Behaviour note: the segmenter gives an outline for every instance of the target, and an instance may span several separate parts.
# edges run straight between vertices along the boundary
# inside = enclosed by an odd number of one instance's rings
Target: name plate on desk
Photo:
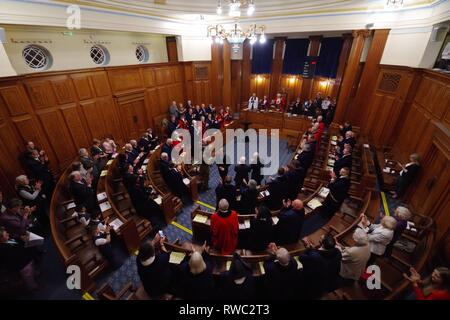
[[[104,202],[99,205],[100,207],[101,212],[104,212],[112,208],[111,207],[111,206],[109,202],[107,201],[105,202]]]
[[[98,194],[97,195],[97,200],[100,202],[107,199],[107,196],[105,192],[103,192]]]
[[[176,264],[180,264],[183,260],[185,256],[185,253],[181,252],[172,251],[170,255],[169,263]]]

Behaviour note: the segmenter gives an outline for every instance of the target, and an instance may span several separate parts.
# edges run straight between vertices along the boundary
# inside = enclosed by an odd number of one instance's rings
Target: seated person
[[[169,121],[167,125],[168,135],[171,136],[173,132],[177,129],[178,124],[176,116],[172,115],[171,114]]]
[[[213,263],[209,255],[205,249],[206,242],[199,251],[194,250],[190,255],[187,255],[180,265],[179,296],[184,299],[197,300],[209,300],[213,298],[215,294],[215,285],[212,272],[213,270]]]
[[[235,208],[236,204],[236,199],[237,193],[236,188],[232,183],[232,179],[230,176],[226,176],[223,183],[219,181],[219,185],[218,185],[215,190],[216,196],[216,207],[218,207],[219,201],[222,199],[226,199],[231,209]]]
[[[394,230],[394,234],[392,239],[390,243],[386,246],[385,256],[389,256],[391,255],[394,243],[398,241],[400,238],[403,232],[406,230],[408,221],[411,217],[411,213],[408,208],[407,208],[403,206],[398,206],[395,210],[393,216],[396,221],[396,226]]]
[[[184,178],[182,174],[181,173],[181,169],[171,162],[169,165],[169,169],[167,173],[165,181],[167,185],[174,195],[175,195],[180,198],[182,198],[186,196],[189,196],[190,192],[188,187],[187,186],[184,182]]]
[[[249,110],[254,111],[258,110],[258,96],[257,98],[256,93],[253,93],[251,97],[249,99],[248,104],[248,108]]]
[[[262,110],[267,111],[270,105],[270,103],[267,97],[268,96],[263,96],[263,98],[259,103],[259,110]]]
[[[151,149],[151,145],[152,143],[149,136],[148,132],[145,132],[141,137],[138,142],[138,148],[144,152],[144,153],[148,153]]]
[[[18,272],[20,275],[27,289],[31,291],[38,289],[38,285],[35,280],[36,273],[32,256],[28,250],[14,239],[11,239],[6,229],[2,226],[0,226],[0,269],[13,273]]]
[[[415,296],[417,300],[450,300],[450,270],[445,267],[439,267],[434,269],[432,274],[427,279],[423,280],[418,272],[412,267],[410,269],[411,276],[404,274],[403,275],[406,279],[410,281],[413,287]]]
[[[336,155],[336,160],[334,163],[333,170],[336,176],[340,176],[340,170],[345,167],[349,168],[350,170],[349,174],[351,174],[352,162],[351,148],[344,148],[343,153],[341,157],[337,156]]]
[[[341,151],[344,148],[345,144],[349,144],[351,146],[352,150],[356,144],[356,140],[354,137],[354,133],[351,131],[346,131],[344,138],[342,140],[338,141],[337,145],[341,148]]]
[[[246,263],[237,253],[234,253],[232,262],[231,263],[230,270],[222,274],[219,281],[218,291],[222,299],[245,300],[253,299],[256,293],[255,286],[255,280],[252,274],[251,266]]]
[[[146,241],[141,244],[136,261],[138,274],[146,292],[152,299],[168,299],[172,292],[172,274],[169,262],[170,256],[166,251],[164,244],[164,238],[161,238],[158,233],[152,241]],[[155,245],[158,244],[160,249],[159,251],[155,251]]]
[[[357,228],[353,233],[354,245],[346,247],[338,243],[337,242],[337,247],[341,252],[342,257],[340,271],[340,276],[343,280],[344,284],[352,284],[360,278],[363,273],[366,269],[366,266],[371,254],[370,249],[368,236],[364,230]]]
[[[170,165],[169,157],[167,153],[163,152],[162,154],[161,152],[161,158],[159,162],[159,169],[164,179],[165,180],[169,170],[169,163]]]
[[[229,209],[229,202],[225,199],[221,199],[219,202],[219,210],[214,213],[211,217],[210,230],[211,228],[211,239],[212,247],[219,251],[220,254],[232,254],[235,250],[237,246],[238,240],[238,217],[236,212]]]
[[[241,197],[238,205],[238,209],[237,209],[240,214],[254,214],[255,207],[257,206],[259,193],[256,181],[251,179],[250,181],[249,179],[248,187],[246,188],[241,189]]]
[[[272,251],[272,256],[270,260],[264,262],[265,277],[264,286],[268,294],[268,298],[273,299],[281,299],[281,300],[297,298],[296,295],[298,276],[299,274],[297,262],[293,259],[285,248],[281,247],[274,251]]]
[[[250,228],[248,234],[248,242],[247,247],[251,250],[257,252],[265,251],[268,247],[269,243],[273,240],[273,223],[272,216],[270,210],[266,207],[261,205],[255,209],[256,217],[250,220]]]
[[[172,154],[173,140],[170,138],[169,137],[163,145],[161,149],[161,153],[166,153],[170,162],[172,160],[171,156]]]
[[[299,199],[297,199],[292,202],[289,200],[283,200],[283,207],[280,212],[278,216],[279,220],[275,227],[275,235],[276,243],[282,245],[295,243],[299,240],[304,219],[305,213],[303,202]]]

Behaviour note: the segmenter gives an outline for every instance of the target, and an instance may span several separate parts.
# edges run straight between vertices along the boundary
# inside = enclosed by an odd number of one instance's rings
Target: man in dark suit
[[[55,187],[55,183],[53,175],[49,167],[49,162],[42,159],[40,155],[38,150],[34,149],[27,155],[25,161],[26,161],[26,165],[32,176],[36,180],[43,181],[42,191],[46,195],[47,199],[51,199],[51,196]]]
[[[331,180],[327,187],[331,190],[325,199],[321,209],[321,212],[325,217],[330,218],[338,211],[344,201],[347,197],[351,184],[349,174],[349,168],[345,167],[339,171],[339,177],[337,177],[334,171],[330,171],[331,176]]]
[[[321,236],[319,249],[314,249],[313,245],[307,237],[303,239],[307,249],[299,258],[303,265],[306,272],[305,278],[306,282],[305,285],[309,290],[309,294],[308,299],[316,299],[321,297],[325,293],[335,290],[337,286],[337,282],[340,270],[342,256],[340,251],[336,247],[336,243],[333,236],[329,234]]]
[[[334,164],[333,170],[336,176],[340,176],[340,170],[345,167],[349,168],[350,170],[349,174],[351,173],[352,163],[352,157],[351,153],[350,148],[344,148],[342,157],[337,156],[337,158]]]
[[[77,206],[82,206],[86,207],[87,211],[91,212],[97,209],[97,201],[95,192],[92,186],[92,182],[90,178],[85,181],[83,180],[81,175],[79,171],[74,171],[69,175],[70,182],[69,189],[74,201]]]
[[[271,178],[267,185],[268,187],[269,195],[267,201],[267,205],[271,210],[275,210],[279,209],[282,205],[282,200],[286,198],[287,194],[287,177],[284,171],[286,171],[284,167],[279,167],[276,178]]]
[[[151,149],[150,150],[151,144],[151,142],[149,138],[149,134],[147,132],[142,135],[143,136],[139,139],[138,144],[138,148],[144,152],[144,153],[148,153]]]
[[[272,258],[264,263],[265,277],[265,291],[270,299],[279,299],[284,300],[297,298],[295,295],[297,289],[299,274],[298,266],[297,262],[293,259],[285,248],[281,247],[274,252]]]
[[[178,168],[171,162],[169,165],[169,170],[167,174],[166,181],[167,184],[169,188],[177,197],[181,198],[189,196],[190,193],[188,188],[186,184],[185,184],[183,180],[183,176]]]
[[[286,174],[287,180],[287,197],[291,200],[295,200],[300,190],[303,186],[303,184],[305,176],[305,172],[303,168],[301,166],[299,161],[297,160],[293,160],[291,164],[288,166],[288,170]]]
[[[167,153],[163,152],[162,154],[161,152],[161,158],[159,162],[159,169],[164,180],[166,180],[169,169],[169,159]]]
[[[352,126],[349,121],[346,121],[343,126],[341,125],[339,126],[340,132],[341,135],[345,137],[347,131],[352,131]]]
[[[169,138],[169,140],[168,138],[162,147],[161,152],[162,153],[166,153],[168,156],[169,161],[171,161],[172,146],[173,140]]]
[[[235,208],[236,202],[236,187],[230,182],[232,182],[232,178],[230,176],[226,176],[223,183],[222,182],[217,186],[215,190],[216,196],[216,207],[218,206],[218,202],[222,199],[226,199],[228,202],[231,209]]]
[[[259,192],[257,188],[257,183],[254,179],[250,179],[248,184],[248,188],[242,189],[241,192],[241,196],[238,207],[237,211],[241,214],[254,214],[255,208],[257,206],[258,202],[258,198]]]
[[[236,174],[235,175],[235,184],[237,189],[240,189],[242,186],[247,184],[249,180],[250,167],[244,163],[246,161],[245,157],[241,157],[239,161],[239,165],[235,166],[234,171],[235,169]]]
[[[147,131],[147,136],[150,142],[150,145],[149,150],[154,150],[158,143],[158,136],[157,136],[153,133],[153,129],[152,128],[148,128]]]
[[[227,177],[230,164],[230,160],[228,156],[224,154],[223,158],[223,162],[222,164],[218,163],[217,164],[219,174],[221,178],[222,182],[226,179],[224,178]]]
[[[305,173],[306,173],[311,165],[312,165],[314,157],[314,152],[309,143],[305,143],[302,148],[299,154],[296,155],[295,158],[300,164],[300,166],[304,169]]]
[[[291,244],[297,242],[300,236],[305,214],[303,203],[300,199],[297,199],[292,202],[289,200],[282,201],[284,206],[278,216],[279,220],[275,227],[275,233],[276,243],[280,245]]]

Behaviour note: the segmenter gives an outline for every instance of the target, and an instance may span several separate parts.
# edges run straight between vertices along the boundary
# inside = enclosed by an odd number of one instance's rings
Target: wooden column
[[[178,62],[178,58],[177,47],[176,37],[172,36],[173,37],[166,37],[166,44],[167,48],[168,62]]]
[[[352,46],[345,70],[344,76],[342,81],[339,95],[337,105],[336,113],[334,118],[334,122],[338,124],[342,123],[346,120],[347,110],[347,106],[354,83],[357,78],[358,73],[358,69],[366,38],[370,35],[370,30],[357,30],[352,33],[354,38]]]
[[[211,46],[211,51],[212,49],[211,56],[211,91],[212,95],[211,99],[211,103],[216,106],[222,105],[222,96],[223,64],[223,54],[222,56],[223,44],[218,44],[214,42]]]
[[[231,51],[230,53],[231,48],[229,42],[225,41],[223,45],[223,70],[222,101],[224,107],[229,106],[233,112],[235,110],[235,106],[232,105],[231,82]]]
[[[283,55],[284,45],[286,38],[284,37],[276,37],[275,40],[275,55],[272,62],[272,67],[270,83],[269,99],[274,99],[277,93],[278,93],[281,76],[282,72],[283,64]]]
[[[343,44],[342,49],[340,54],[339,63],[336,75],[335,82],[331,95],[331,97],[337,97],[339,94],[340,89],[342,80],[344,75],[345,68],[348,60],[352,45],[353,37],[351,33],[345,33],[347,34],[343,34]]]
[[[323,36],[310,36],[309,38],[310,40],[308,56],[316,57],[319,55],[320,45],[322,37]],[[312,78],[308,79],[304,78],[302,82],[302,84],[301,97],[302,101],[309,99],[311,95],[313,84],[314,79]]]
[[[348,107],[348,120],[354,125],[361,126],[368,113],[369,104],[377,82],[379,70],[379,65],[382,57],[389,32],[389,29],[376,29],[374,33],[372,41],[360,80],[357,94],[353,102]]]
[[[247,99],[249,98],[250,94],[250,82],[251,68],[252,62],[250,58],[251,54],[251,46],[249,40],[245,40],[244,44],[243,45],[243,50],[242,71],[242,89],[241,98],[243,101],[239,101],[239,103],[241,103]]]

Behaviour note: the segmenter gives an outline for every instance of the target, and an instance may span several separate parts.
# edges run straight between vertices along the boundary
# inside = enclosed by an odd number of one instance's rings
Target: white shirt
[[[257,109],[258,107],[258,97],[251,96],[249,100],[248,105],[250,109]]]

